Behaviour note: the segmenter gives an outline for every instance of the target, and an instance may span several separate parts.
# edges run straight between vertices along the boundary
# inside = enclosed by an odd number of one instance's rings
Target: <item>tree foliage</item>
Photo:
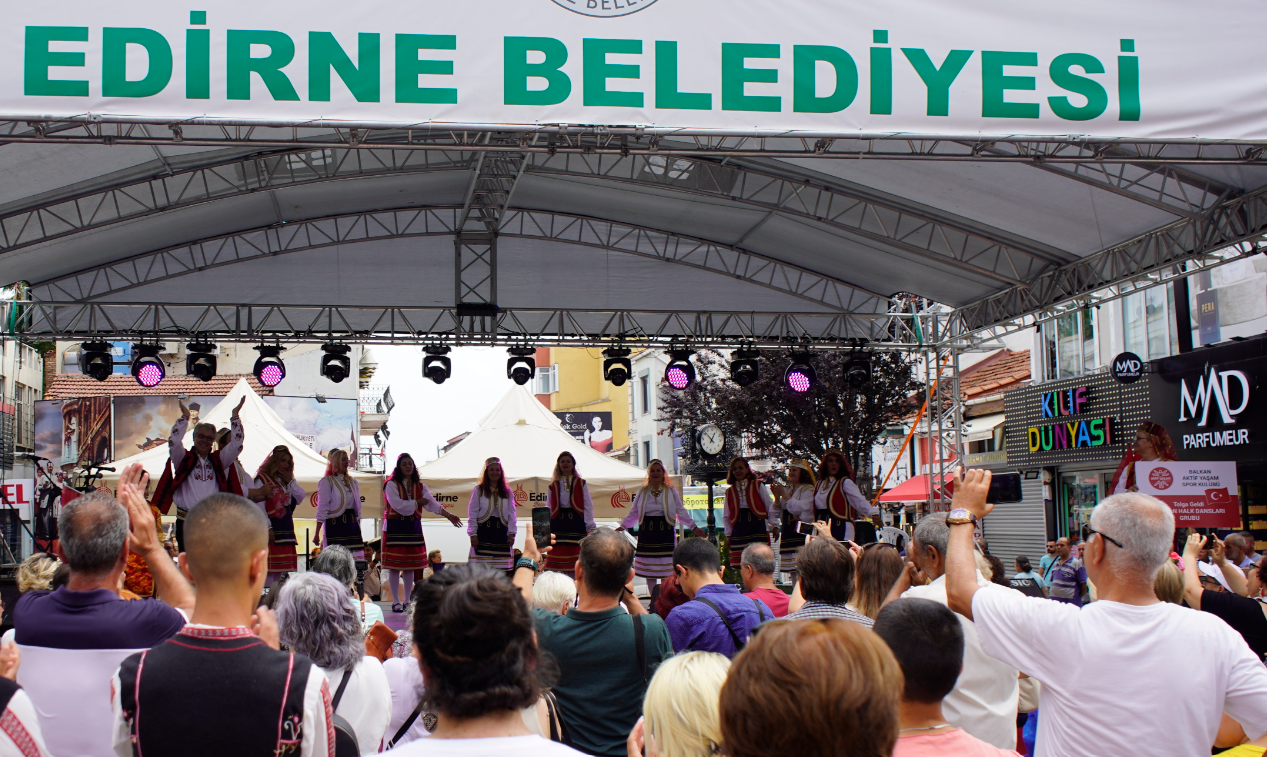
[[[914,413],[920,408],[923,384],[917,380],[908,356],[894,352],[871,353],[872,379],[868,385],[856,390],[845,380],[843,368],[854,357],[847,351],[815,352],[816,383],[809,392],[800,395],[787,388],[782,377],[787,362],[768,351],[761,361],[760,379],[746,388],[730,381],[728,358],[714,351],[700,351],[696,356],[697,381],[685,391],[674,391],[661,383],[661,420],[667,422],[672,433],[688,434],[703,423],[714,422],[731,432],[742,433],[750,453],[782,462],[794,458],[807,458],[816,463],[828,449],[840,449],[858,472],[858,484],[868,489],[871,448],[887,425]]]

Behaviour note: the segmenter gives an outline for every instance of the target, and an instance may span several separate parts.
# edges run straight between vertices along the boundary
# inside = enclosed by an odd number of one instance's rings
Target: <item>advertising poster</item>
[[[1172,462],[1160,461],[1150,462],[1138,461],[1136,465],[1136,479],[1139,492],[1153,496],[1168,504],[1174,513],[1177,527],[1237,528],[1240,524],[1240,513],[1236,467],[1235,462]]]
[[[358,402],[354,399],[340,399],[328,398],[322,403],[311,397],[296,397],[264,396],[263,401],[281,418],[284,428],[322,456],[337,448],[347,451],[355,458],[358,417]]]
[[[47,458],[57,467],[82,461],[105,463],[113,459],[111,397],[91,397],[75,399],[40,401],[35,402],[35,454]]]
[[[575,439],[584,443],[596,450],[605,454],[611,452],[613,447],[612,418],[612,412],[556,412],[555,415],[561,420],[562,428]]]
[[[114,448],[115,459],[123,459],[144,451],[166,444],[174,424],[181,414],[178,396],[114,396],[115,419]],[[190,430],[198,423],[201,412],[211,410],[222,400],[221,396],[191,396],[185,402],[191,413]],[[192,443],[190,431],[186,432],[186,446]]]

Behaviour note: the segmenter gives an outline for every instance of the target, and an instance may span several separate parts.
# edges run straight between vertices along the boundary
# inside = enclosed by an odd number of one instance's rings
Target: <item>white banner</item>
[[[29,521],[32,516],[32,507],[37,494],[35,479],[10,479],[5,481],[0,486],[0,492],[7,503],[18,510],[20,518]],[[0,503],[0,509],[6,506]]]
[[[163,0],[63,0],[55,3],[6,3],[0,18],[0,117],[223,118],[292,124],[324,120],[397,125],[615,125],[653,128],[837,135],[1049,135],[1173,139],[1267,140],[1267,80],[1259,54],[1267,4],[1225,1],[1136,0],[1018,3],[1007,0],[898,0],[890,2],[787,0],[488,0],[469,2],[219,0],[177,5]]]
[[[1236,462],[1172,462],[1160,461],[1150,462],[1138,461],[1135,470],[1138,492],[1156,497],[1168,504],[1174,513],[1177,528],[1191,527],[1238,528],[1241,522]]]

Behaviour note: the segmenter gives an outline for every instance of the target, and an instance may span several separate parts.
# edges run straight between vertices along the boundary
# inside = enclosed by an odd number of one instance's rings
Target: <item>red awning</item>
[[[910,478],[880,496],[879,502],[922,502],[928,500],[928,483],[929,475],[921,474]],[[947,473],[943,479],[944,484],[941,495],[946,498],[952,494],[953,486],[952,474]]]

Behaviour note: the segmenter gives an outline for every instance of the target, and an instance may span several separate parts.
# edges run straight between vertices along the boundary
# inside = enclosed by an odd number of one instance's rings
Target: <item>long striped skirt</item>
[[[732,524],[731,534],[728,540],[730,552],[730,567],[739,569],[741,564],[741,553],[749,544],[758,543],[769,544],[766,519],[759,517],[749,509],[741,507],[736,522]]]
[[[383,534],[382,567],[389,570],[406,571],[421,571],[428,566],[427,550],[420,520],[414,517],[405,518],[385,518],[385,525]]]
[[[270,518],[270,522],[273,533],[273,542],[269,545],[268,554],[268,572],[273,573],[293,572],[297,570],[297,540],[294,528],[292,513],[288,511],[285,515],[279,518]]]
[[[635,553],[634,566],[635,574],[646,578],[663,579],[673,575],[672,555],[676,544],[676,528],[663,516],[645,516],[639,527],[637,536],[638,540]]]
[[[359,520],[353,510],[347,508],[343,513],[336,517],[325,520],[322,535],[322,546],[339,545],[348,549],[356,559],[364,559],[364,541],[361,533]]]
[[[477,526],[477,546],[471,547],[467,561],[474,564],[481,564],[499,570],[510,570],[511,554],[507,524],[499,518],[491,516]]]
[[[560,572],[574,577],[575,564],[579,556],[580,542],[586,535],[586,527],[583,514],[572,509],[561,507],[557,516],[551,518],[551,532],[555,539],[553,548],[546,556],[545,569]]]
[[[806,540],[805,535],[795,531],[800,520],[790,512],[784,511],[781,522],[780,533],[780,571],[796,571],[796,558],[799,548],[805,544]]]

